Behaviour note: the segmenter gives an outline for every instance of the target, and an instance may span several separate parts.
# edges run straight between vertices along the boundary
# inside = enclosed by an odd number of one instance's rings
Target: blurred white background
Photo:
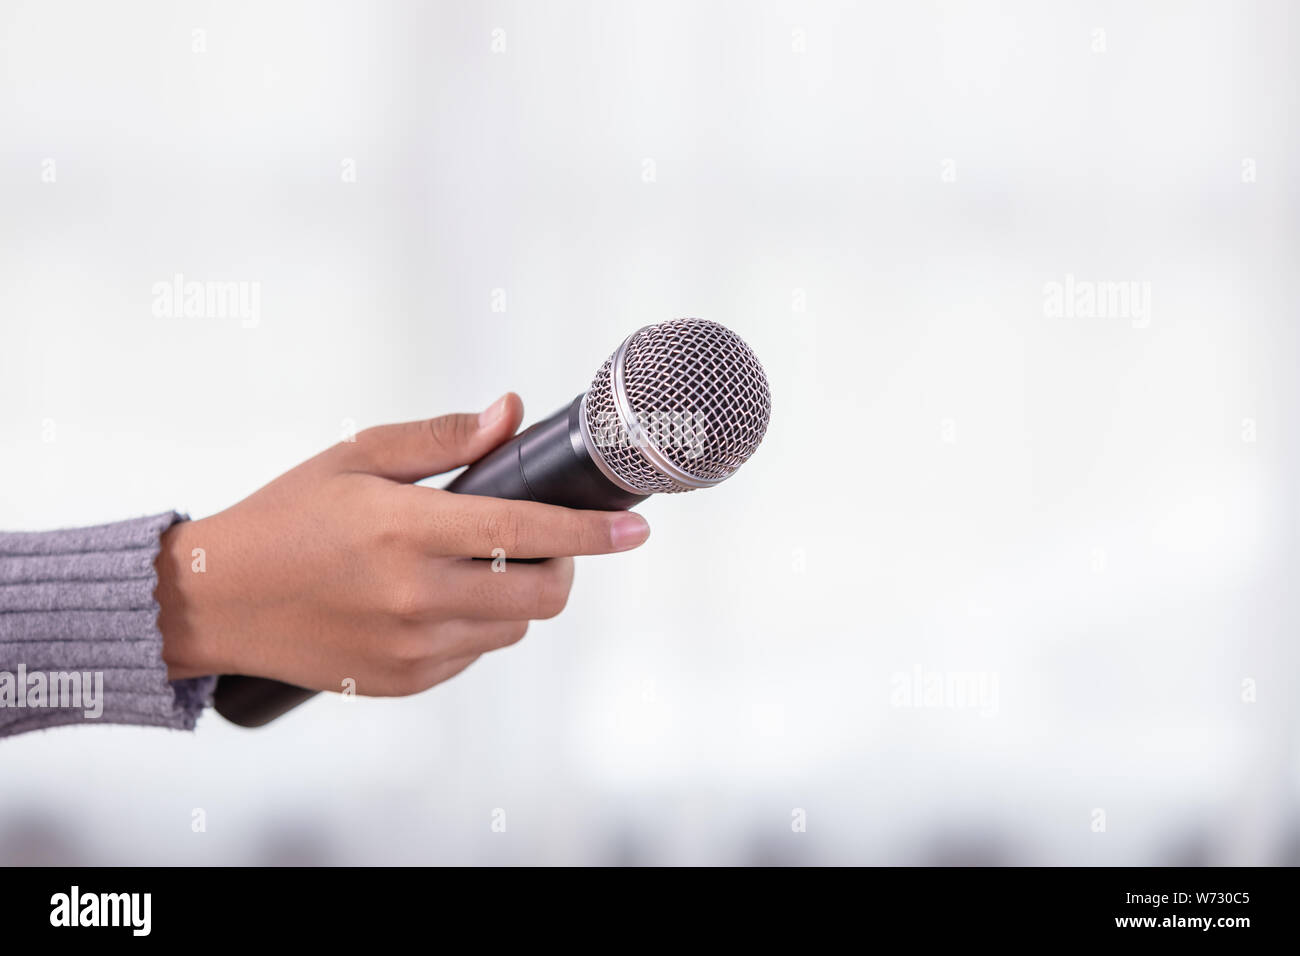
[[[355,427],[482,407],[508,388],[521,392],[533,421],[571,399],[629,330],[674,316],[704,316],[736,328],[768,366],[774,422],[757,457],[721,489],[644,504],[655,534],[642,551],[581,562],[568,611],[435,691],[401,702],[320,698],[260,732],[237,729],[209,711],[194,735],[123,727],[66,728],[0,741],[0,863],[1255,863],[1300,861],[1296,454],[1300,13],[1291,3],[1164,3],[28,2],[0,1],[0,528],[36,530],[180,509],[198,518],[222,509]],[[155,317],[153,285],[184,279],[258,283],[259,319]],[[1072,283],[1139,283],[1150,307],[1118,314],[1053,314],[1050,289]],[[908,697],[914,680],[980,678],[981,699]]]

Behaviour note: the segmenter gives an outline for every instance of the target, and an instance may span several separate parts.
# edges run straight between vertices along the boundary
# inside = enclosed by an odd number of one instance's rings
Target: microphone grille
[[[685,492],[709,486],[730,477],[755,452],[766,431],[772,410],[766,373],[751,349],[737,334],[713,321],[684,317],[648,326],[631,335],[602,366],[583,399],[586,430],[608,471],[629,489],[640,494]]]

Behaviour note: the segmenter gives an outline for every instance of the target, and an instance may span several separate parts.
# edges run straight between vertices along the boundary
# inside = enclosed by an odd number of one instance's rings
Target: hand
[[[644,518],[632,513],[571,510],[557,506],[456,494],[411,483],[476,460],[515,433],[523,414],[520,398],[509,393],[480,415],[462,414],[368,429],[294,468],[243,501],[212,517],[175,525],[165,533],[157,563],[159,619],[170,680],[217,673],[269,677],[311,689],[340,691],[349,677],[359,695],[394,696],[416,693],[458,674],[483,653],[520,641],[530,620],[554,617],[564,608],[573,582],[573,555],[612,553],[640,546],[650,534]],[[550,558],[536,565],[470,560],[471,557]]]

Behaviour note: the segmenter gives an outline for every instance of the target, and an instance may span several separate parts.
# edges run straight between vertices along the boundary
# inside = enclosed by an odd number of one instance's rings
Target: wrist
[[[155,597],[159,605],[158,627],[163,639],[162,657],[167,667],[169,681],[218,674],[223,672],[215,658],[203,622],[205,616],[201,566],[196,567],[194,562],[199,559],[192,552],[193,534],[203,522],[180,522],[165,531],[161,537],[158,557],[155,562],[157,581]]]

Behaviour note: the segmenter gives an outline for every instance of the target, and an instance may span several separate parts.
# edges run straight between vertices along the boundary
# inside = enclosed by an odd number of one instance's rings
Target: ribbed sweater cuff
[[[58,725],[107,723],[151,725],[190,730],[211,697],[215,676],[168,682],[157,619],[155,563],[162,533],[185,516],[169,513],[86,528],[26,533],[0,533],[0,737]]]

